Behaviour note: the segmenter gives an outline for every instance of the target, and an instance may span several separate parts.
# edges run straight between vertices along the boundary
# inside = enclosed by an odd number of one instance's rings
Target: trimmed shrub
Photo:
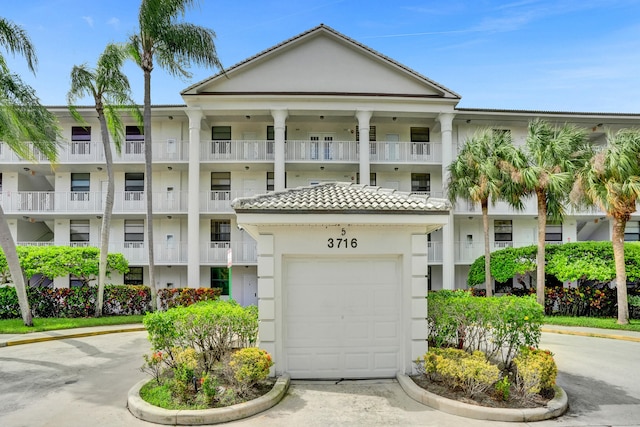
[[[240,349],[231,355],[229,366],[237,383],[241,393],[257,384],[258,382],[263,381],[269,376],[269,371],[273,364],[270,354],[264,350],[254,347]]]
[[[514,359],[514,363],[516,370],[516,388],[523,399],[530,399],[533,395],[549,389],[555,385],[557,373],[557,367],[553,358],[553,354],[549,351],[545,350],[523,347],[519,353]]]
[[[13,286],[6,286],[4,287],[0,287],[0,319],[10,319],[22,317],[21,316],[16,290]]]
[[[545,314],[550,315],[573,316],[600,317],[615,317],[617,314],[617,290],[606,285],[602,286],[594,286],[585,285],[575,288],[554,287],[545,289]]]
[[[221,294],[222,290],[219,288],[174,288],[172,289],[164,289],[158,290],[158,297],[160,304],[160,308],[164,310],[180,306],[188,306],[196,303],[202,301],[217,300]]]
[[[540,329],[544,319],[543,309],[536,301],[534,296],[519,297],[507,296],[490,298],[476,297],[466,291],[437,291],[428,294],[428,338],[430,346],[438,348],[443,347],[454,347],[471,352],[479,350],[485,352],[488,359],[495,359],[503,364],[508,369],[515,354],[521,346],[537,346],[541,335]]]
[[[455,388],[462,390],[467,397],[471,397],[479,393],[485,392],[493,386],[500,378],[500,371],[497,366],[492,364],[487,361],[485,355],[479,351],[475,351],[471,354],[461,350],[450,348],[445,348],[441,349],[433,349],[424,356],[424,360],[432,359],[435,373]]]
[[[247,346],[256,342],[258,329],[258,315],[256,306],[244,308],[233,301],[214,300],[202,302],[185,307],[176,307],[163,312],[148,313],[143,320],[154,350],[160,350],[172,357],[172,349],[176,347],[183,348],[193,348],[203,355],[204,370],[208,372],[212,369],[214,363],[220,360],[233,349]]]

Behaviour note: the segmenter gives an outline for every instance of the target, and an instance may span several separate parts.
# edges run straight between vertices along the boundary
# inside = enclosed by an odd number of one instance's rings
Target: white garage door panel
[[[399,258],[362,259],[358,258],[292,258],[284,259],[284,327],[285,365],[292,378],[348,378],[393,377],[399,368],[400,358],[400,319],[401,283]]]

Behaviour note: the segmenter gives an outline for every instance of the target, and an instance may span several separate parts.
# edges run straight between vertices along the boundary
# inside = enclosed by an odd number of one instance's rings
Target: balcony
[[[234,213],[234,211],[231,207],[231,203],[235,198],[252,196],[256,194],[255,192],[239,191],[209,191],[200,193],[200,211],[204,213]]]
[[[99,214],[104,211],[104,193],[98,192],[65,192],[43,191],[31,191],[27,192],[0,192],[0,201],[6,213],[84,213]],[[154,193],[153,203],[154,207],[154,213],[177,213],[186,212],[187,206],[187,192],[170,191]],[[114,192],[114,213],[144,212],[146,208],[146,199],[143,192],[137,191]]]
[[[241,242],[219,241],[205,243],[201,248],[201,263],[227,265],[229,249],[231,251],[233,264],[239,264],[244,265],[257,263],[257,242]]]
[[[458,264],[471,264],[479,257],[484,255],[484,242],[455,242],[455,262]],[[490,250],[491,252],[510,247],[523,247],[537,244],[537,241],[520,241],[516,242],[512,241],[500,241],[498,242],[490,242]]]
[[[285,158],[286,162],[359,163],[359,142],[355,141],[321,140],[316,141],[308,140],[287,140],[285,147]],[[222,140],[218,141],[206,141],[201,144],[200,157],[202,161],[223,162],[272,162],[274,158],[274,141],[256,140]],[[370,143],[369,153],[370,163],[404,163],[437,164],[442,162],[442,151],[441,144],[433,143],[396,142],[379,141]]]
[[[102,142],[88,141],[74,141],[61,144],[58,154],[58,163],[105,163]],[[188,143],[171,139],[152,142],[152,156],[154,161],[161,162],[188,161]],[[137,162],[144,162],[144,143],[140,141],[125,141],[122,145],[122,149],[119,155],[113,149],[114,157],[114,163]],[[19,157],[2,142],[0,142],[0,163],[31,163]],[[30,143],[32,153],[37,161],[45,163],[49,161]]]

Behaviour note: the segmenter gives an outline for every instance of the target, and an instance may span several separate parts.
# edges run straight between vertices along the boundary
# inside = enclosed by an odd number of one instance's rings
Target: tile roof
[[[311,186],[294,188],[278,192],[236,199],[230,204],[237,213],[257,212],[262,213],[370,213],[382,214],[422,214],[447,213],[451,208],[449,200],[433,198],[426,195],[420,195],[402,192],[390,189],[349,183],[337,182]]]

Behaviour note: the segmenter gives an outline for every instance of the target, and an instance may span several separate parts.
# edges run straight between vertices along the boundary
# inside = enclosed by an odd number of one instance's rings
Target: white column
[[[454,218],[453,209],[449,215],[449,223],[443,227],[443,289],[455,289],[455,245]],[[444,194],[447,195],[447,187],[449,179],[448,167],[451,163],[453,159],[454,151],[452,135],[452,121],[454,117],[454,113],[442,113],[438,115],[437,120],[440,124],[441,132],[442,158],[442,177]]]
[[[285,138],[286,120],[288,116],[288,111],[284,109],[280,110],[272,110],[271,113],[274,120],[274,191],[281,191],[285,189]]]
[[[356,117],[358,121],[359,133],[359,166],[360,182],[361,184],[370,185],[370,173],[369,150],[370,140],[369,142],[370,120],[372,116],[372,111],[366,110],[360,110],[356,112]]]
[[[188,181],[187,252],[188,259],[187,282],[187,286],[197,287],[201,286],[200,269],[200,159],[200,139],[201,123],[203,116],[202,110],[196,109],[188,109],[187,114],[189,118],[189,158]]]

